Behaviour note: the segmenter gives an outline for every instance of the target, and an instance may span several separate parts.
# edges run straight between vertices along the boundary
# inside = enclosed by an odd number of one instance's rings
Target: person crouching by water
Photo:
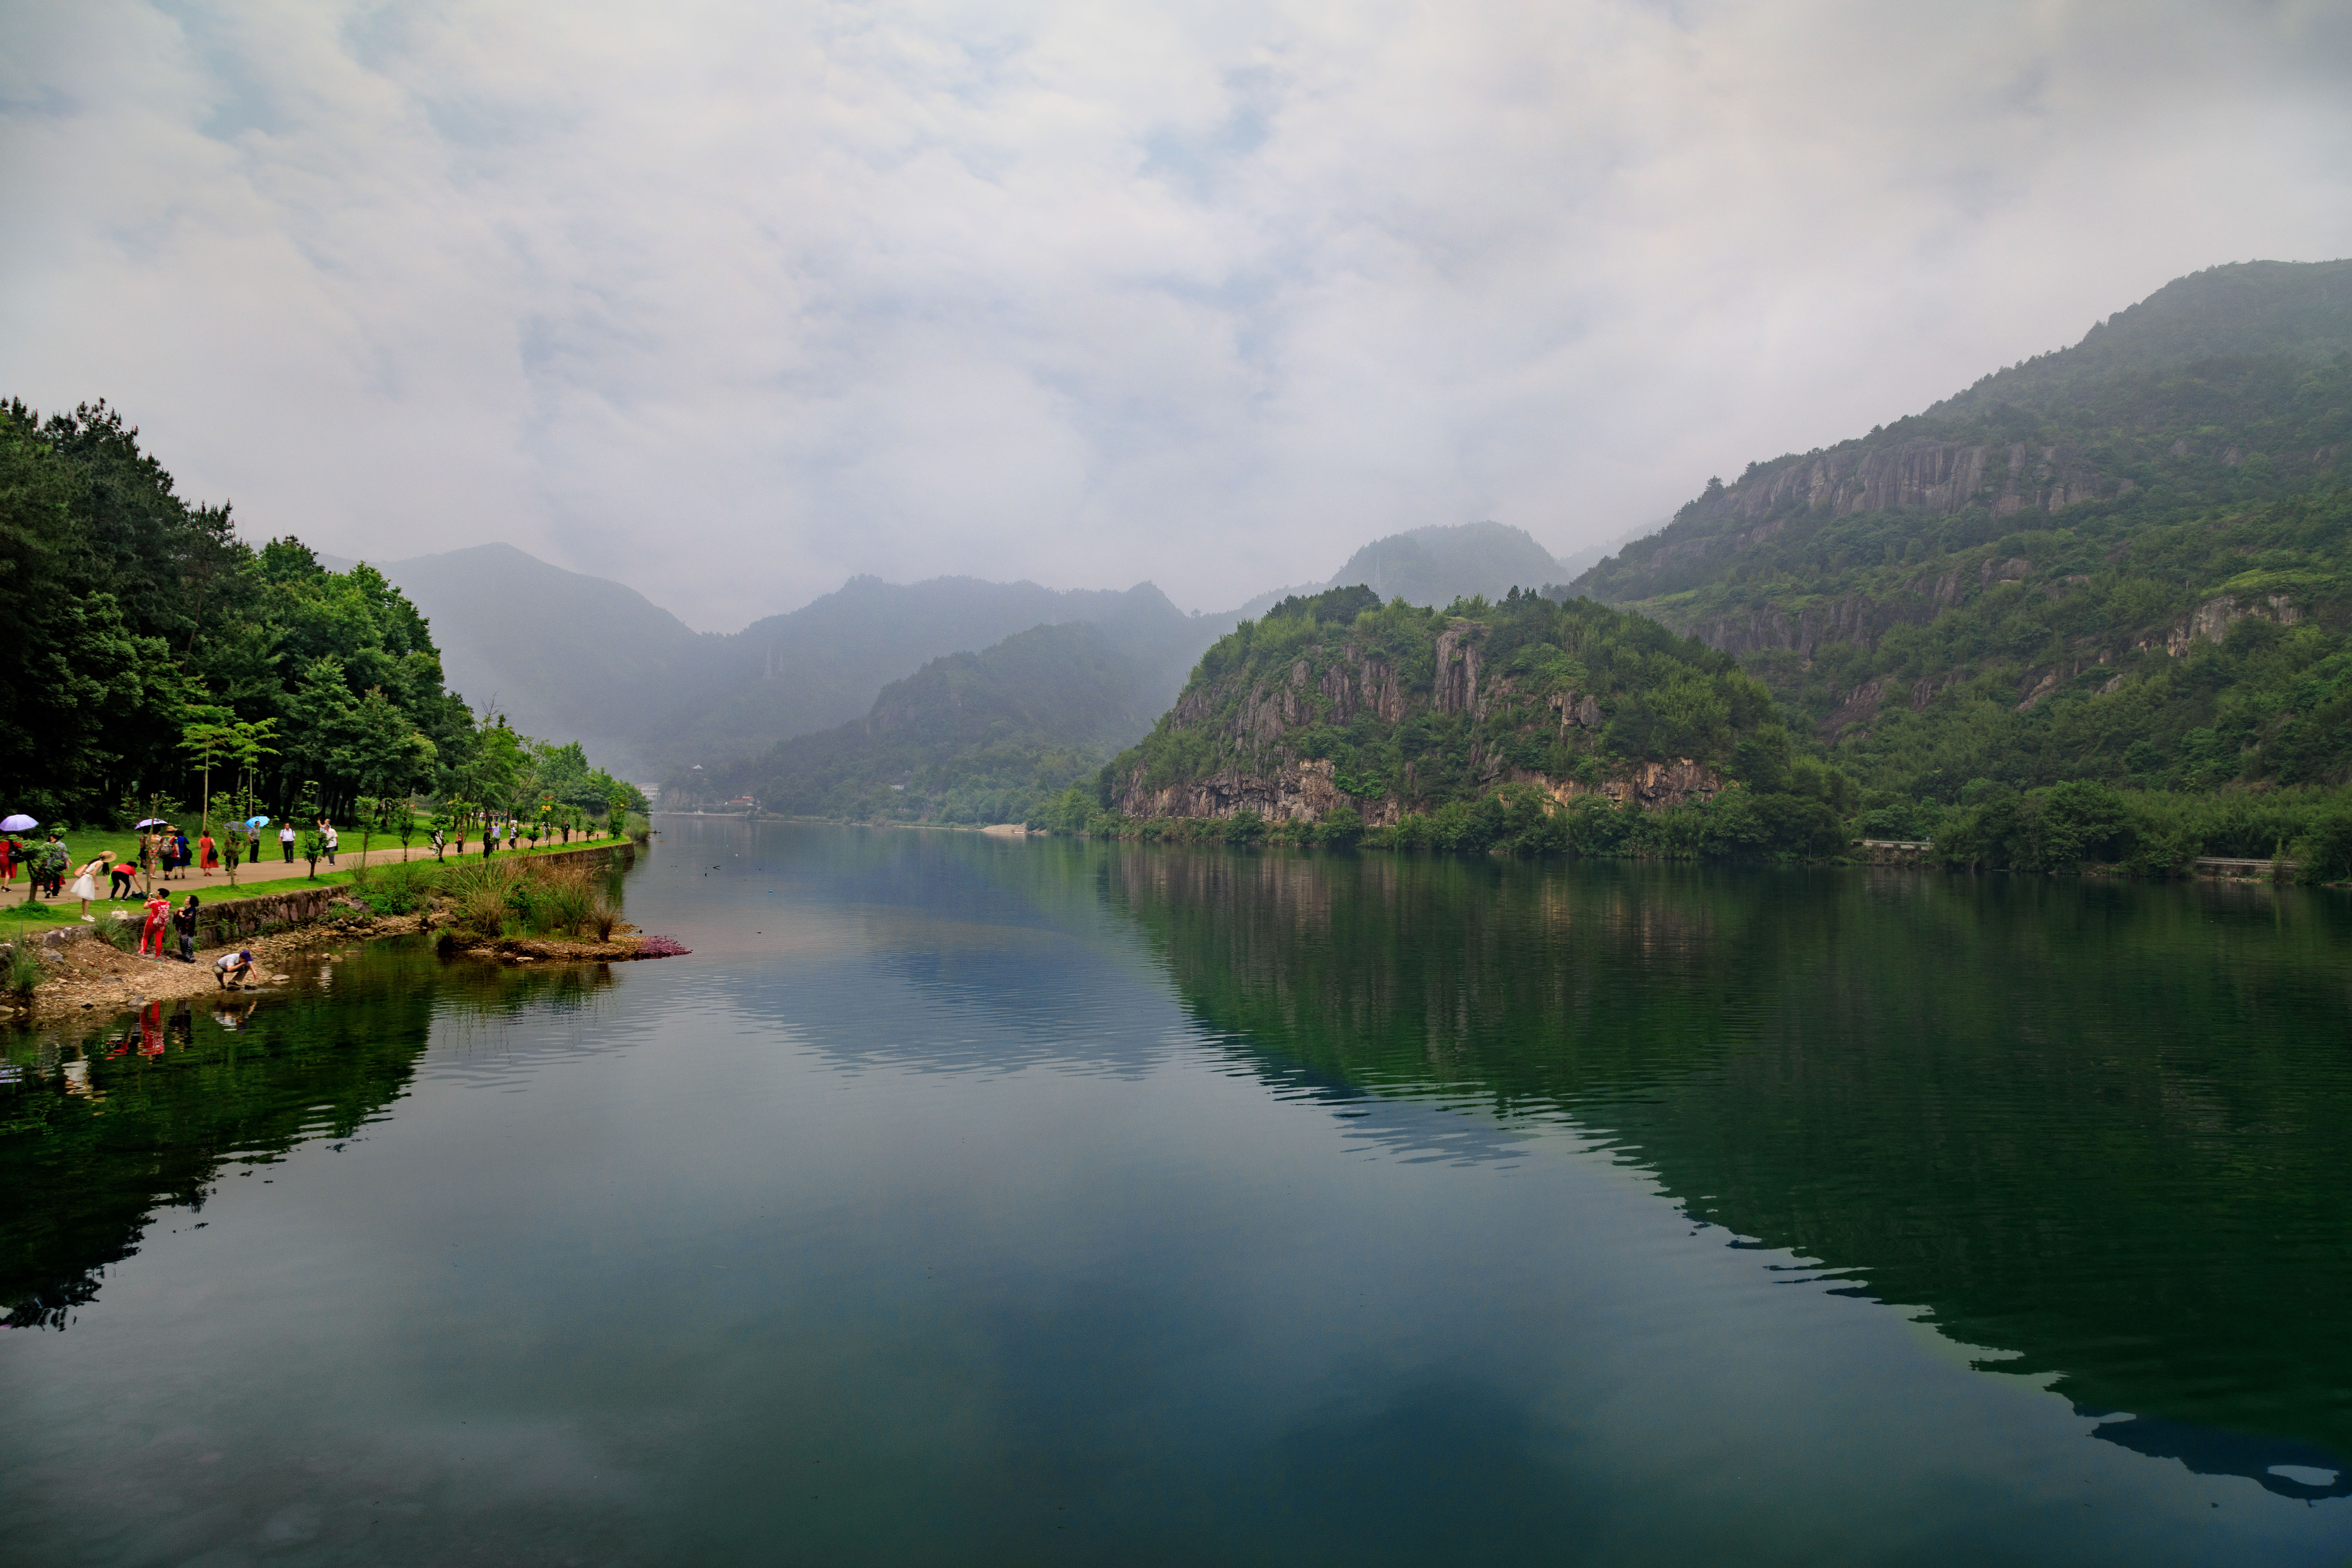
[[[222,990],[239,990],[249,983],[252,975],[253,955],[249,950],[239,950],[221,956],[215,961],[215,977]]]
[[[196,941],[199,901],[198,897],[191,893],[183,908],[173,915],[173,923],[177,932],[180,956],[184,963],[194,964]]]

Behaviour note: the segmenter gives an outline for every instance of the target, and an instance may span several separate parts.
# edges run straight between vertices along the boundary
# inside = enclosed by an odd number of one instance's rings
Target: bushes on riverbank
[[[599,941],[608,940],[620,917],[620,900],[588,870],[571,865],[546,866],[520,858],[468,861],[449,868],[441,892],[450,900],[454,922],[467,931],[486,938],[514,936],[559,936],[579,938],[593,931]]]
[[[2091,867],[2141,877],[2186,876],[2200,857],[2294,861],[2304,881],[2352,879],[2352,788],[2192,794],[2123,790],[2079,780],[2024,793],[1990,783],[1971,785],[1953,806],[1868,796],[1849,815],[1823,796],[1729,789],[1711,801],[1647,810],[1587,795],[1561,805],[1533,786],[1513,785],[1369,830],[1356,812],[1343,808],[1313,824],[1274,823],[1246,810],[1230,817],[1136,820],[1101,810],[1076,789],[1058,798],[1034,825],[1055,834],[1152,841],[1733,862],[1821,862],[1843,858],[1863,837],[1932,843],[1923,860],[1956,868],[2063,872]]]

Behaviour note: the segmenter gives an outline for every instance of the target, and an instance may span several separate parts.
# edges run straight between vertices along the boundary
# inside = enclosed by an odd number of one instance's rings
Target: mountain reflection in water
[[[2347,1454],[2346,1355],[2331,1331],[2347,1287],[2346,906],[2300,890],[1197,850],[795,826],[680,825],[627,881],[632,920],[682,935],[695,957],[612,971],[446,964],[414,942],[365,949],[319,986],[10,1038],[0,1098],[0,1308],[23,1332],[0,1336],[0,1491],[18,1542],[58,1561],[224,1561],[312,1530],[348,1556],[768,1562],[785,1541],[815,1560],[1422,1562],[1559,1550],[1608,1560],[2341,1561]],[[110,1464],[176,1481],[123,1500]]]
[[[1556,868],[1437,858],[1252,856],[1107,847],[1082,854],[1103,897],[1150,935],[1195,1017],[1280,1080],[1304,1074],[1377,1094],[1476,1101],[1499,1120],[1564,1117],[1654,1173],[1694,1218],[1803,1256],[1877,1300],[1925,1308],[1950,1339],[2011,1353],[1989,1370],[2046,1375],[2086,1414],[2129,1413],[2095,1429],[2098,1437],[2301,1498],[2352,1494],[2352,1348],[2337,1330],[2352,1288],[2352,1075],[2346,1063],[2348,920],[2341,896],[2299,889],[1851,872],[1759,873],[1606,865]]]
[[[226,1166],[270,1164],[299,1142],[350,1139],[386,1113],[406,1087],[435,1019],[490,1021],[545,1004],[578,1005],[612,984],[609,970],[598,968],[509,969],[478,963],[441,963],[421,940],[381,943],[342,968],[340,986],[150,1004],[131,1015],[48,1030],[13,1092],[0,1096],[0,1188],[16,1200],[0,1207],[0,1324],[65,1329],[74,1310],[96,1299],[104,1268],[133,1254],[157,1207],[177,1206],[197,1215]]]

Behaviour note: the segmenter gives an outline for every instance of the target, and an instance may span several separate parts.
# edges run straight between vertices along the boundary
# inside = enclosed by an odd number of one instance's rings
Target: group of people
[[[28,899],[37,899],[46,893],[53,899],[60,896],[64,878],[70,865],[70,851],[59,835],[52,831],[45,842],[26,843],[11,835],[0,838],[0,890],[12,886],[19,873],[28,878]]]
[[[97,878],[107,877],[107,900],[128,901],[142,871],[164,881],[184,879],[191,867],[207,878],[225,867],[233,873],[241,863],[259,863],[263,850],[260,828],[239,824],[227,826],[217,842],[206,827],[193,845],[182,828],[160,824],[136,839],[137,859],[118,861],[102,855],[77,868],[67,842],[54,830],[43,841],[26,842],[13,835],[0,836],[0,893],[10,889],[20,874],[27,879],[27,899],[74,897],[80,901],[83,920],[92,920],[88,906],[100,898]],[[321,817],[318,825],[329,865],[336,863],[340,836],[331,818]],[[297,833],[290,823],[281,826],[278,837],[285,863],[293,864],[297,852]],[[75,877],[69,893],[65,879],[70,871]]]

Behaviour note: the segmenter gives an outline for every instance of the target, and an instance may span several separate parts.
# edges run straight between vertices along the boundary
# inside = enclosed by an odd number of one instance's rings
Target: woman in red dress
[[[202,832],[199,841],[200,863],[203,873],[208,876],[218,868],[218,859],[214,840],[207,828]]]
[[[142,929],[139,947],[141,956],[148,956],[152,943],[152,956],[162,959],[170,907],[168,896],[159,891],[153,891],[145,904],[146,917]]]

